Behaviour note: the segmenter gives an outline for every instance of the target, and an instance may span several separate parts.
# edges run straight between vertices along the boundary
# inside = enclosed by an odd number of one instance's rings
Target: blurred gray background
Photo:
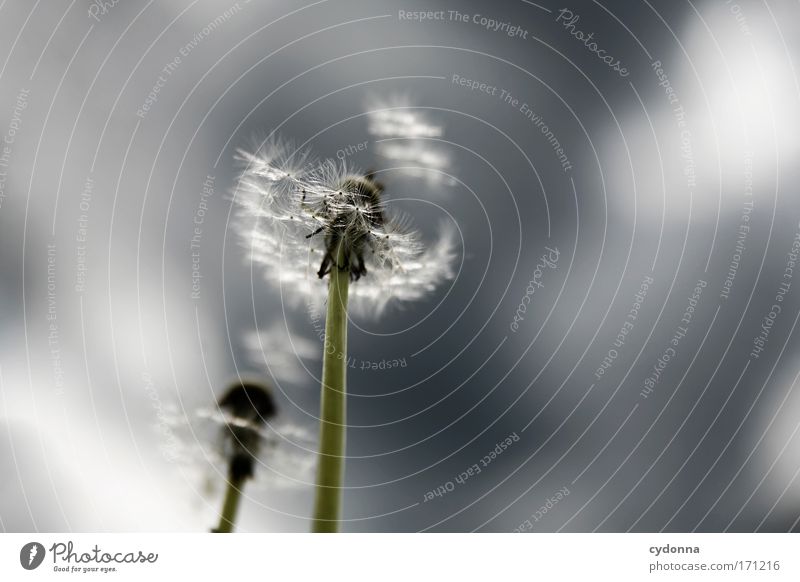
[[[321,363],[320,319],[291,294],[266,283],[231,224],[236,150],[277,131],[327,157],[366,141],[347,161],[380,172],[393,207],[409,215],[426,238],[446,219],[462,233],[459,277],[421,302],[389,308],[381,319],[355,313],[350,328],[349,406],[344,531],[797,531],[800,517],[800,360],[796,326],[800,309],[800,277],[792,247],[800,232],[798,153],[800,145],[800,5],[787,1],[491,2],[217,1],[39,2],[8,0],[0,3],[0,491],[0,529],[7,531],[205,531],[214,523],[225,472],[217,457],[219,429],[208,417],[216,398],[237,375],[270,379],[281,411],[241,510],[242,531],[308,531],[311,505]],[[447,181],[407,176],[379,155],[365,115],[376,102],[405,103],[445,130],[434,145],[450,157]],[[494,95],[453,83],[453,75],[497,88]],[[535,273],[546,247],[558,249],[558,262]],[[415,21],[405,13],[441,10],[439,19]],[[625,68],[625,76],[600,59],[607,54]],[[398,359],[405,366],[382,370],[380,362]],[[199,249],[190,247],[200,219]],[[645,297],[636,297],[643,281],[651,281]]]

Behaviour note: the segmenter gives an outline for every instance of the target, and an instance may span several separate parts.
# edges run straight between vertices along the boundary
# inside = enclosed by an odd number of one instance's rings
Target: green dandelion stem
[[[242,489],[245,479],[235,479],[231,477],[228,481],[228,485],[225,496],[219,524],[217,528],[212,532],[216,533],[232,533],[235,522]]]
[[[350,270],[337,267],[346,263],[343,240],[339,245],[334,267],[330,270],[330,275],[326,322],[321,397],[319,458],[317,472],[317,485],[314,512],[313,532],[338,532],[341,509],[342,484],[344,468],[345,442],[347,340],[347,308]]]

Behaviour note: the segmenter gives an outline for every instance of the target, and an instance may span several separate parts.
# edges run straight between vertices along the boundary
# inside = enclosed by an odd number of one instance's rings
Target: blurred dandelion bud
[[[213,531],[217,533],[230,533],[234,525],[242,488],[247,480],[253,478],[255,461],[258,455],[262,441],[262,429],[268,419],[275,415],[276,409],[272,395],[267,387],[253,382],[239,382],[232,385],[218,402],[219,406],[225,417],[223,453],[228,463],[228,485],[218,527]]]
[[[254,469],[254,462],[258,455],[262,439],[262,427],[276,412],[274,401],[266,387],[253,383],[243,383],[232,386],[219,402],[219,406],[230,419],[224,429],[227,457],[229,461],[229,477],[233,480],[245,480],[253,477]]]

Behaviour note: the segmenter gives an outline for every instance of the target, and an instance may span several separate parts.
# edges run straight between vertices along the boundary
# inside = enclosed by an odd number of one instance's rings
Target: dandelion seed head
[[[238,207],[237,228],[252,260],[261,265],[268,280],[288,288],[288,297],[324,297],[324,284],[320,281],[334,269],[348,270],[353,281],[350,292],[355,310],[368,314],[379,314],[390,301],[410,301],[420,299],[453,276],[454,238],[448,228],[439,232],[439,239],[426,251],[418,234],[409,227],[407,220],[390,218],[382,198],[384,187],[373,175],[348,166],[345,162],[332,160],[314,161],[308,152],[295,149],[290,143],[272,140],[253,155],[241,150],[236,157],[244,165],[234,197]]]

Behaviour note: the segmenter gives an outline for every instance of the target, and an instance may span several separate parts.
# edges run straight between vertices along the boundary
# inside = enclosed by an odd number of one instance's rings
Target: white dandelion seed
[[[310,339],[296,333],[290,333],[285,324],[277,321],[265,329],[251,331],[244,336],[244,343],[247,350],[248,358],[255,366],[266,366],[270,374],[277,382],[284,383],[299,384],[308,376],[307,363],[319,359],[319,353],[318,344]]]
[[[407,98],[395,98],[390,101],[372,97],[368,102],[368,132],[376,138],[376,150],[379,155],[395,165],[393,170],[405,176],[424,180],[429,186],[448,185],[455,185],[455,180],[449,175],[451,167],[451,156],[436,140],[444,136],[444,127],[432,121],[424,110],[418,108]]]

